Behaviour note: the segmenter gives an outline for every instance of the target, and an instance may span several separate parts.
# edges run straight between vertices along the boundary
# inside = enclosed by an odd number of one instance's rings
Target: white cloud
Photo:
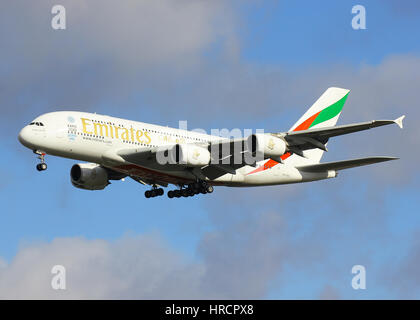
[[[82,238],[58,238],[49,243],[35,243],[20,249],[11,262],[0,269],[0,299],[25,299],[29,298],[44,299],[107,299],[111,298],[142,299],[212,299],[264,298],[271,282],[282,271],[284,263],[293,263],[297,260],[292,253],[296,248],[296,244],[288,242],[288,233],[281,215],[276,213],[257,213],[251,214],[231,223],[227,221],[224,226],[204,234],[197,249],[198,258],[192,261],[173,249],[157,235],[142,235],[135,237],[125,237],[114,242],[102,240],[89,240]],[[63,291],[56,291],[51,288],[51,268],[55,265],[63,265],[66,269],[66,279],[67,289]],[[309,266],[312,257],[306,262]]]
[[[7,299],[25,299],[29,298],[42,299],[80,299],[135,298],[139,299],[158,298],[179,298],[192,297],[196,294],[198,281],[203,272],[201,265],[188,263],[180,255],[173,252],[167,248],[158,237],[151,235],[147,235],[134,238],[124,238],[115,242],[110,242],[103,240],[87,240],[83,238],[57,238],[50,243],[34,244],[20,250],[10,264],[0,268],[0,298]],[[51,282],[53,275],[50,270],[55,265],[63,265],[66,269],[66,290],[58,291],[52,289]]]

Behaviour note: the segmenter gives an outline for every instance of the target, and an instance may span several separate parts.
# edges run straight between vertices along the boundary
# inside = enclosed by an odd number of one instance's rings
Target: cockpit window
[[[43,126],[45,125],[41,122],[31,122],[29,125]]]

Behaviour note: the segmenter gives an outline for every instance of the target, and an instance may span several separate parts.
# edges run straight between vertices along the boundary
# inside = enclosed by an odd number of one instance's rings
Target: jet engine
[[[286,142],[282,139],[274,136],[270,134],[253,134],[248,137],[247,141],[248,149],[249,150],[254,153],[261,153],[265,155],[263,156],[270,157],[279,157],[287,151],[287,147]]]
[[[201,167],[209,164],[211,159],[211,155],[207,148],[202,147],[190,144],[177,144],[169,151],[172,163],[175,163],[183,165],[197,167]]]
[[[70,172],[71,181],[74,186],[81,189],[92,190],[101,190],[105,188],[109,183],[109,178],[107,170],[97,164],[91,163],[82,163],[73,165]]]

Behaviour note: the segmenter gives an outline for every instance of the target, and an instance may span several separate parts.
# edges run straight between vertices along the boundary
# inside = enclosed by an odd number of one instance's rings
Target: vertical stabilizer
[[[290,131],[294,131],[309,130],[315,128],[319,128],[335,126],[337,122],[350,90],[341,88],[331,87],[326,90],[321,96],[289,130]],[[310,149],[303,152],[305,156],[304,158],[296,155],[285,154],[282,158],[286,163],[296,165],[312,163],[319,163],[324,152],[324,150],[316,149]]]

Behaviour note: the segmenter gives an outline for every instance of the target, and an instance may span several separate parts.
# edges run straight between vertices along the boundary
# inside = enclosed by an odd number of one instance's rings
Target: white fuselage
[[[196,176],[189,170],[178,168],[176,170],[160,165],[145,167],[140,165],[127,162],[116,156],[118,151],[124,149],[136,149],[140,150],[153,149],[167,145],[191,143],[207,145],[211,141],[220,140],[220,137],[189,131],[122,119],[109,116],[90,113],[70,111],[63,111],[44,114],[22,129],[19,135],[19,139],[23,145],[33,150],[38,150],[51,155],[96,163],[122,173],[143,179],[152,180],[157,178],[168,183],[179,184],[187,183],[195,180]],[[236,170],[235,174],[227,173],[213,180],[206,179],[210,184],[230,186],[251,186],[285,184],[318,180],[333,177],[331,173],[306,173],[300,171],[287,162],[266,166],[268,159],[257,163],[257,167],[249,166],[244,166]]]

